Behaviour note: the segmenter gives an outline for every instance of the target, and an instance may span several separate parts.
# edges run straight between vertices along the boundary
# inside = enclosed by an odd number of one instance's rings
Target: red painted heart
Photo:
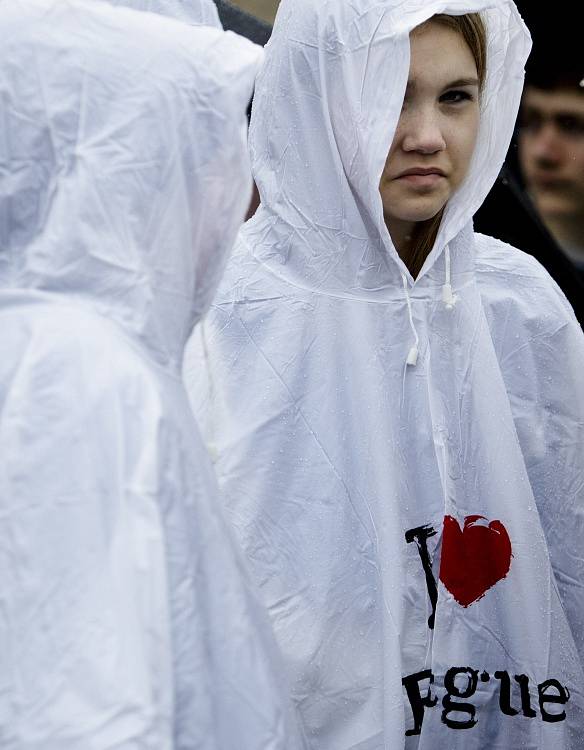
[[[497,519],[486,525],[478,522],[487,520],[482,516],[474,515],[465,517],[463,530],[455,518],[447,515],[444,519],[444,528],[440,568],[440,580],[459,604],[466,607],[484,596],[487,591],[508,574],[511,565],[512,551],[511,541],[504,525]]]

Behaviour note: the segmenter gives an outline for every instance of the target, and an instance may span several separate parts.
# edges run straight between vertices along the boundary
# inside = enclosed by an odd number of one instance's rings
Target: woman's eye
[[[466,101],[471,101],[473,98],[472,94],[466,91],[460,90],[452,90],[448,91],[441,95],[440,100],[441,102],[449,104],[455,104],[460,103]]]

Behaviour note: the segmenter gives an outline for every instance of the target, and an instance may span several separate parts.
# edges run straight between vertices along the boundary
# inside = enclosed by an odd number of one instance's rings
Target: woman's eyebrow
[[[444,88],[451,88],[469,86],[478,86],[479,82],[478,78],[461,78],[447,84]]]
[[[478,78],[471,77],[469,78],[460,78],[450,82],[443,87],[443,90],[459,87],[472,86],[479,87],[479,82]],[[406,88],[406,95],[414,92],[417,88],[417,83],[416,79],[409,79]]]

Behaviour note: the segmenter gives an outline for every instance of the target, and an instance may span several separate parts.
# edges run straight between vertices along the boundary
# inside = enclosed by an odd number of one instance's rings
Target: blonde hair
[[[482,91],[485,82],[487,69],[487,37],[485,25],[479,13],[473,13],[459,16],[439,14],[432,17],[425,23],[436,23],[459,33],[467,44],[473,56],[477,69],[479,84],[479,90]],[[407,257],[405,261],[407,266],[414,278],[419,274],[428,255],[431,251],[435,242],[440,227],[444,208],[437,215],[416,225]]]

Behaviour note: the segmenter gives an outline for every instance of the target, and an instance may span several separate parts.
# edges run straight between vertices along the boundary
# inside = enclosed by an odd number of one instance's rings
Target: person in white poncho
[[[248,41],[219,29],[195,28],[151,14],[74,0],[4,0],[0,5],[0,327],[2,342],[0,369],[0,747],[5,750],[279,750],[295,746],[272,630],[219,508],[213,471],[197,430],[181,380],[182,348],[210,300],[252,193],[246,145],[246,110],[263,52]]]
[[[510,0],[353,0],[283,0],[256,88],[251,127],[252,168],[263,200],[257,214],[243,229],[212,308],[187,349],[185,380],[214,457],[226,508],[258,581],[283,651],[306,747],[312,750],[578,750],[584,733],[584,337],[564,296],[542,268],[523,252],[473,231],[472,218],[494,182],[504,160],[519,104],[531,38]]]

